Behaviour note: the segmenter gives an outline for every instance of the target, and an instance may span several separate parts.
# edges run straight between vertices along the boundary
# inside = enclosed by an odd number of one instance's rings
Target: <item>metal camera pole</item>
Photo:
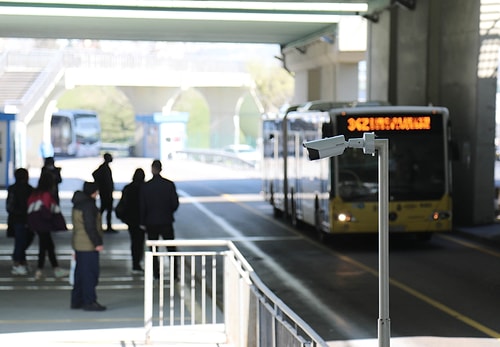
[[[373,155],[378,151],[378,212],[379,252],[379,307],[378,330],[378,337],[379,347],[390,347],[390,329],[389,306],[389,208],[389,161],[388,157],[389,139],[375,139],[374,133],[364,133],[363,138],[348,139],[348,147],[355,148],[363,148],[364,153]]]
[[[390,329],[389,306],[389,229],[388,225],[389,207],[389,187],[388,152],[389,143],[387,139],[375,139],[375,147],[378,152],[378,176],[379,196],[378,198],[379,208],[379,300],[378,339],[379,343],[379,347],[390,347]]]

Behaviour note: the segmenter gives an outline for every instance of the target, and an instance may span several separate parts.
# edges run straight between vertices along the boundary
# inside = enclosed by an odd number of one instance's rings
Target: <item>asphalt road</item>
[[[306,228],[295,229],[285,222],[273,218],[271,208],[261,201],[258,194],[259,182],[250,180],[220,180],[180,186],[191,196],[203,197],[212,214],[222,217],[232,228],[210,231],[212,237],[228,237],[234,240],[267,285],[322,336],[328,340],[345,340],[377,337],[378,299],[378,246],[376,237],[352,237],[333,240],[326,245],[314,240],[314,233]],[[497,248],[475,243],[452,234],[434,237],[430,242],[424,243],[405,237],[392,237],[390,251],[390,299],[392,336],[499,337],[500,319],[496,312],[500,299],[498,292],[500,281],[497,271],[500,265],[500,252]],[[198,228],[191,228],[192,220],[185,226],[180,211],[177,230],[206,230],[213,229],[205,222]],[[193,214],[186,205],[185,210],[189,216]],[[219,197],[210,202],[208,196]],[[249,198],[253,190],[254,200]],[[225,197],[225,201],[220,201],[220,197]]]

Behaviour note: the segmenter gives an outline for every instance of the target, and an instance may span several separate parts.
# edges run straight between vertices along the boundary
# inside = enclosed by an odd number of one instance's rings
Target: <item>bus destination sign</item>
[[[402,131],[425,130],[431,130],[431,116],[393,116],[389,117],[383,116],[379,116],[367,117],[361,116],[359,117],[351,117],[347,118],[347,130],[351,132],[385,131]]]

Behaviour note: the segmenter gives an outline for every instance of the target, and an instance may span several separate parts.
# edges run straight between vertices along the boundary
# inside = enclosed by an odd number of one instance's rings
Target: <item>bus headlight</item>
[[[337,216],[337,220],[340,222],[349,222],[353,221],[353,218],[351,214],[349,213],[339,213]]]
[[[435,221],[448,219],[451,217],[451,213],[447,211],[434,211],[432,214],[431,219]]]

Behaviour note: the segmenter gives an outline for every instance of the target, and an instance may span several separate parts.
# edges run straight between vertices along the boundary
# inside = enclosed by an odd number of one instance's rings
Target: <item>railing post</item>
[[[150,336],[153,324],[153,254],[150,250],[145,253],[144,265],[145,263],[144,284],[144,316],[145,338],[145,343],[150,345],[151,341],[151,337]]]

